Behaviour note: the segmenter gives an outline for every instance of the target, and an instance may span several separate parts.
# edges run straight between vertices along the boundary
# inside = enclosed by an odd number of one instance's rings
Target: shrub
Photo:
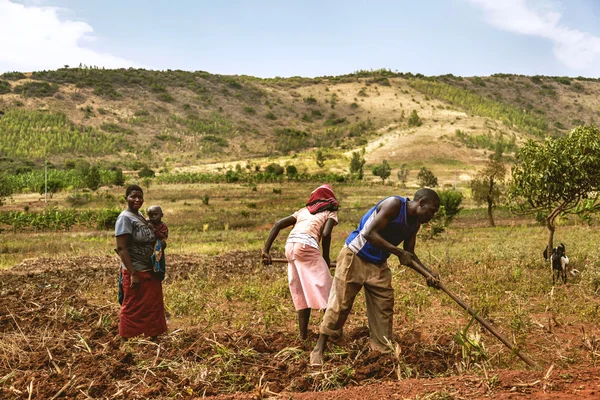
[[[462,204],[463,197],[463,193],[453,190],[449,190],[447,191],[438,191],[438,195],[440,199],[440,207],[444,207],[445,213],[445,224],[448,225],[452,220],[463,208],[459,206]]]
[[[203,194],[205,195],[201,198],[202,202],[203,205],[207,205],[209,204],[209,200],[210,198],[208,194]]]
[[[439,184],[438,183],[437,177],[433,174],[434,173],[425,167],[422,167],[419,172],[417,176],[418,181],[421,188],[424,187],[435,187]]]
[[[10,83],[6,81],[0,80],[0,95],[10,93],[11,91],[11,87]]]
[[[276,163],[271,163],[265,168],[264,173],[270,175],[279,176],[283,175],[284,171],[284,168],[280,165]]]
[[[59,88],[57,84],[50,84],[45,82],[31,81],[17,86],[12,90],[16,93],[23,95],[25,97],[51,97],[58,92]]]
[[[411,127],[417,127],[422,125],[422,121],[418,114],[417,114],[416,110],[412,110],[411,114],[409,115],[408,122],[408,126]]]
[[[311,96],[310,96],[303,99],[304,102],[309,105],[313,105],[317,104],[317,99],[315,97]]]
[[[364,149],[360,152],[356,151],[352,153],[352,157],[350,163],[350,173],[358,179],[363,180],[365,159],[364,158]]]
[[[138,176],[141,178],[150,178],[155,177],[155,173],[153,170],[146,166],[145,166],[138,172]]]
[[[266,118],[270,120],[277,120],[277,116],[272,112],[271,111],[269,112],[265,115],[265,119]]]
[[[293,165],[288,165],[286,168],[286,175],[292,177],[294,177],[298,175],[298,171],[296,167]]]
[[[245,106],[244,108],[244,112],[246,112],[248,114],[256,114],[256,110],[253,108],[249,106]]]
[[[380,177],[382,180],[382,184],[384,184],[386,179],[391,175],[391,168],[389,164],[386,160],[383,160],[382,164],[374,166],[372,170],[373,175]]]
[[[14,81],[24,79],[26,78],[25,74],[18,72],[14,71],[16,72],[6,72],[1,75],[1,77],[7,80]]]
[[[90,168],[88,172],[85,176],[85,183],[88,188],[92,190],[97,190],[101,183],[101,179],[100,172],[99,168],[96,166],[94,166]]]
[[[125,178],[122,169],[118,168],[116,168],[115,171],[115,175],[111,183],[117,186],[123,186],[125,182]]]
[[[174,101],[175,100],[173,96],[169,93],[168,92],[164,92],[157,95],[157,99],[164,102],[170,103]]]

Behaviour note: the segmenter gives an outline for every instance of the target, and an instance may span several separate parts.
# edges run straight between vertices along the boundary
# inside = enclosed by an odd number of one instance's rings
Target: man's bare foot
[[[317,350],[313,350],[310,354],[310,366],[313,367],[321,367],[323,364],[323,354]]]
[[[127,338],[123,337],[121,337],[120,340],[120,347],[122,347],[127,342]]]

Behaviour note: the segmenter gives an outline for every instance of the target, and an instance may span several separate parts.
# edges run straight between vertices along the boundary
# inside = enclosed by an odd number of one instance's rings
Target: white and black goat
[[[569,259],[566,255],[565,246],[562,242],[558,247],[554,247],[550,256],[551,263],[552,281],[554,286],[556,280],[562,279],[564,284],[566,283],[568,270]],[[548,260],[548,247],[547,245],[543,253],[545,259]],[[570,272],[574,277],[576,270],[574,270]]]

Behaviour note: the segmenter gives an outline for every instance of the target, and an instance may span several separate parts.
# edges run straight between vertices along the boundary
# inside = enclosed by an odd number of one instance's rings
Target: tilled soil
[[[421,395],[431,399],[468,398],[600,398],[600,369],[590,368],[528,372],[524,371],[486,371],[488,376],[456,375],[455,365],[460,361],[460,352],[450,336],[429,337],[425,344],[418,331],[408,331],[395,338],[400,352],[396,355],[383,355],[369,350],[368,328],[352,327],[339,345],[337,354],[321,369],[309,368],[307,355],[317,336],[306,342],[296,339],[296,331],[286,330],[267,333],[221,329],[212,331],[192,326],[173,330],[154,342],[139,338],[119,348],[118,327],[118,304],[98,305],[83,296],[90,283],[116,285],[115,258],[98,256],[67,259],[30,259],[0,274],[0,398],[78,398],[188,398],[214,396],[223,399],[250,399],[274,397],[301,399],[329,399],[414,398]],[[220,278],[243,273],[258,262],[255,254],[232,252],[220,257],[170,256],[168,283],[188,279],[191,272],[218,273]],[[400,380],[407,367],[412,375],[421,378]]]

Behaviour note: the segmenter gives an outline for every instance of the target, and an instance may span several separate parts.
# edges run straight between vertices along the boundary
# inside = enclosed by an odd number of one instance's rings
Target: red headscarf
[[[312,192],[306,206],[311,214],[316,214],[323,211],[334,211],[338,210],[339,205],[337,200],[331,188],[328,184],[323,184],[325,185],[320,186]]]

